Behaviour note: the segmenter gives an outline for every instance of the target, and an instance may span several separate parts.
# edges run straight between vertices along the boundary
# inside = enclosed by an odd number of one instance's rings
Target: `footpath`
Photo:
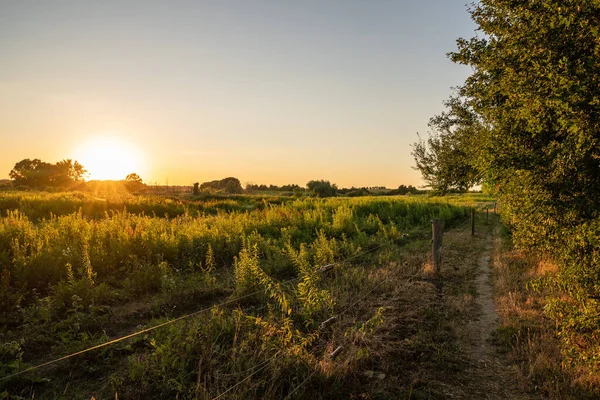
[[[539,395],[528,393],[518,383],[518,367],[511,364],[494,344],[492,339],[499,322],[495,307],[491,278],[494,246],[494,241],[498,239],[495,224],[490,216],[488,223],[484,214],[478,216],[476,234],[472,237],[470,225],[444,234],[441,272],[435,275],[428,255],[419,260],[410,260],[413,265],[422,264],[410,278],[402,277],[395,284],[396,289],[384,301],[386,322],[376,341],[370,343],[371,356],[365,368],[364,393],[357,395],[363,398],[432,399],[540,399]]]

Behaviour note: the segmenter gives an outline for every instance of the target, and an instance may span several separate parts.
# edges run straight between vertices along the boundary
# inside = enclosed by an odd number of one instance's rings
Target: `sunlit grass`
[[[205,387],[208,398],[235,381],[235,375],[278,351],[286,355],[278,366],[291,365],[296,370],[312,360],[307,350],[318,337],[316,327],[336,309],[351,301],[377,278],[370,268],[355,268],[349,263],[332,280],[314,273],[321,265],[344,260],[360,252],[391,241],[400,246],[427,236],[431,218],[443,218],[451,225],[465,219],[469,211],[461,204],[470,205],[486,200],[485,196],[433,198],[425,196],[398,196],[319,199],[240,196],[202,200],[190,198],[120,195],[101,198],[85,193],[3,193],[0,197],[0,258],[2,262],[0,338],[10,342],[16,333],[27,338],[27,346],[16,345],[14,353],[3,355],[7,360],[20,354],[26,364],[40,356],[39,349],[50,343],[61,354],[82,348],[135,328],[137,324],[196,310],[202,302],[257,291],[261,294],[247,301],[253,307],[232,312],[220,310],[189,325],[157,332],[151,342],[141,337],[143,352],[125,366],[125,377],[114,382],[114,388],[140,387],[147,393],[176,394],[165,379],[180,379],[179,370],[198,357],[213,366],[212,372],[232,375],[217,386]],[[391,261],[393,249],[383,249],[380,255],[370,254],[355,259],[353,263],[370,265]],[[193,365],[180,386],[191,396],[196,385]],[[204,354],[202,349],[220,343],[219,354]],[[278,282],[297,277],[296,285],[282,285]],[[274,397],[282,387],[264,387]],[[8,363],[1,375],[21,366]],[[166,363],[178,367],[165,371]]]

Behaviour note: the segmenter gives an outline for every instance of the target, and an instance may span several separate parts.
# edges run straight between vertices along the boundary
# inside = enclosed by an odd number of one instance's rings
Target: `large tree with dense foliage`
[[[66,159],[58,162],[53,166],[54,173],[53,174],[53,179],[52,186],[65,187],[71,185],[75,183],[83,181],[87,173],[84,167],[78,161],[74,161],[70,159]]]
[[[421,138],[414,144],[412,154],[415,160],[416,169],[420,171],[427,187],[431,188],[435,193],[444,194],[452,191],[465,192],[481,182],[481,173],[478,167],[477,157],[479,146],[477,135],[483,128],[477,115],[459,98],[453,97],[445,103],[448,110],[432,118],[429,123],[431,130],[429,137],[425,140]]]
[[[574,224],[597,216],[600,200],[600,130],[599,122],[600,100],[600,38],[598,30],[600,2],[530,1],[482,1],[472,9],[473,18],[485,33],[484,37],[458,41],[459,51],[450,55],[454,61],[471,66],[475,70],[460,90],[461,97],[467,100],[466,105],[481,118],[489,129],[481,130],[479,142],[485,147],[480,164],[483,171],[497,186],[516,224],[525,224],[524,229],[531,230],[537,223],[530,217],[549,219],[542,229],[540,237],[553,233],[556,228]]]
[[[44,162],[39,159],[25,159],[16,163],[12,170],[10,171],[9,176],[13,181],[13,186],[26,186],[34,188],[53,187],[67,187],[75,183],[82,181],[87,172],[82,165],[77,162],[70,159],[60,161],[55,164]]]
[[[570,354],[580,354],[583,360],[597,362],[600,343],[588,327],[600,325],[600,309],[597,302],[590,302],[589,297],[600,296],[600,182],[600,2],[596,0],[569,1],[559,0],[518,1],[514,0],[482,0],[472,6],[471,15],[481,30],[477,38],[458,40],[458,51],[450,54],[452,61],[471,67],[473,72],[459,89],[443,117],[454,124],[452,132],[467,131],[476,150],[472,154],[477,170],[485,179],[488,187],[494,187],[501,200],[505,219],[512,226],[516,243],[521,246],[534,246],[555,258],[562,266],[557,282],[571,298],[571,302],[552,301],[547,310],[557,321]],[[587,344],[575,346],[574,341]],[[454,134],[449,134],[450,140],[455,140]]]

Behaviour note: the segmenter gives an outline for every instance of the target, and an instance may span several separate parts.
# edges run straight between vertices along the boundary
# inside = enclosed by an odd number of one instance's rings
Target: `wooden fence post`
[[[433,219],[432,222],[432,255],[435,273],[439,274],[441,267],[441,259],[442,241],[443,235],[444,221],[440,219]]]
[[[475,210],[476,209],[472,208],[471,213],[471,233],[473,237],[475,234]]]

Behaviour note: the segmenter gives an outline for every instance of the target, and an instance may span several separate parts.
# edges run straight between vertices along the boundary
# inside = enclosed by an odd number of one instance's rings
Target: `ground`
[[[385,308],[386,324],[369,346],[372,358],[364,367],[363,389],[355,398],[446,399],[539,399],[540,395],[529,391],[522,383],[519,368],[511,363],[503,349],[496,346],[491,339],[499,325],[491,279],[491,264],[494,259],[494,241],[499,241],[497,225],[492,214],[488,218],[483,214],[478,217],[475,237],[468,225],[444,234],[442,269],[438,275],[433,273],[427,254],[420,261],[422,269],[416,269],[413,274],[399,274],[390,295],[379,300]],[[414,259],[406,265],[416,264]]]
[[[481,213],[477,216],[476,233],[473,237],[469,223],[444,232],[441,273],[434,274],[430,261],[428,237],[422,237],[397,248],[386,255],[384,247],[365,262],[365,268],[369,267],[371,276],[364,291],[368,297],[358,299],[354,306],[341,319],[326,341],[315,346],[315,371],[307,377],[292,382],[293,398],[314,400],[324,398],[383,399],[535,399],[548,397],[524,378],[519,363],[511,359],[506,346],[499,346],[492,340],[501,325],[497,310],[501,309],[501,297],[493,287],[492,270],[504,249],[500,245],[499,224],[494,216]],[[149,311],[146,301],[141,301],[115,314],[125,332],[128,324],[137,324]],[[380,314],[383,322],[369,331],[367,322]],[[339,356],[334,359],[329,355],[341,344],[346,343]],[[239,398],[233,391],[223,398]],[[374,262],[384,257],[392,262]],[[359,327],[368,334],[363,335],[354,327]],[[71,381],[69,377],[65,394]]]

